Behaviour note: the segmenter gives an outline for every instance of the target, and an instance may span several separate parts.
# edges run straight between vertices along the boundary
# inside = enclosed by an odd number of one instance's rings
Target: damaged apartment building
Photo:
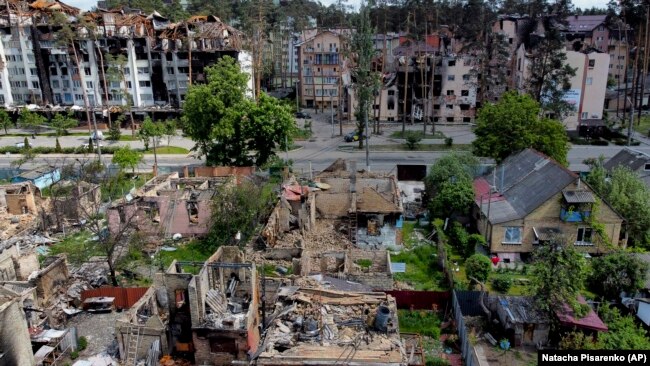
[[[155,177],[149,181],[141,188],[114,203],[107,211],[108,228],[111,233],[116,234],[127,226],[137,227],[139,232],[150,238],[169,238],[173,236],[187,237],[204,236],[209,232],[213,200],[216,187],[228,184],[234,184],[235,178],[231,177],[196,177],[180,178],[178,173],[171,174]]]
[[[60,29],[51,24],[54,12],[61,12],[70,19],[81,15],[80,10],[55,0],[39,0],[32,2],[18,0],[11,1],[1,11],[0,28],[0,57],[5,66],[0,72],[0,105],[10,107],[28,104],[64,106],[91,107],[99,120],[109,111],[116,112],[127,106],[127,95],[132,98],[131,110],[137,114],[152,112],[175,113],[181,105],[190,83],[205,81],[205,68],[213,64],[220,58],[227,55],[238,59],[242,44],[242,33],[213,16],[195,16],[175,24],[157,13],[147,14],[117,10],[98,9],[82,14],[83,19],[97,26],[91,36],[89,30],[75,25],[75,29],[82,37],[75,41],[75,47],[62,46],[55,33]]]
[[[365,289],[392,289],[393,285],[388,249],[397,247],[401,244],[402,204],[395,177],[356,172],[356,164],[350,164],[349,170],[344,160],[338,160],[315,178],[313,187],[300,185],[296,182],[287,182],[284,186],[280,201],[273,211],[254,248],[250,248],[250,255],[283,271],[291,270],[293,274],[304,276],[316,276],[326,281],[333,279],[345,279],[362,284]]]

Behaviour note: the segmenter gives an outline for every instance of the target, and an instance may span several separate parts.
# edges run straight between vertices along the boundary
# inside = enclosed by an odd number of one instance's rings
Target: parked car
[[[96,133],[94,132],[91,133],[91,139],[96,140],[103,140],[104,138],[102,131],[97,131]]]
[[[309,119],[311,119],[311,115],[305,112],[296,112],[295,115],[296,118]]]
[[[354,132],[350,132],[345,135],[344,136],[344,141],[347,142],[351,142],[358,141],[361,137],[361,139],[365,139],[365,137],[363,134],[359,135],[357,131],[352,131]]]

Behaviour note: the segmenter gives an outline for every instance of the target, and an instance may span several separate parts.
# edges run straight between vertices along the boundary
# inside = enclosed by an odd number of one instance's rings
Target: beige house
[[[345,64],[343,50],[345,29],[338,30],[321,30],[314,35],[297,44],[299,65],[299,97],[301,105],[308,108],[337,109],[341,102],[342,78]]]
[[[532,149],[528,149],[507,158],[490,173],[474,180],[475,202],[474,216],[479,232],[486,237],[491,252],[506,263],[521,260],[521,256],[531,253],[538,246],[557,236],[564,237],[580,251],[595,254],[606,252],[614,247],[625,247],[626,239],[621,230],[624,219],[618,214],[575,174],[552,159]],[[594,223],[603,224],[602,237],[594,227]]]

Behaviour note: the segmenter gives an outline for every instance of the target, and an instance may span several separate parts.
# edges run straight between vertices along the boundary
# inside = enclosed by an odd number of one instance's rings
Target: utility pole
[[[331,89],[329,89],[330,91],[330,102],[331,120],[331,136],[333,139],[334,135],[334,118],[333,101],[333,97],[331,91]]]
[[[101,151],[101,147],[100,140],[98,134],[95,111],[95,103],[93,98],[93,103],[92,110],[93,108],[92,115],[92,119],[94,127],[94,136],[95,136],[98,155],[98,159],[100,163],[101,164],[102,164]]]

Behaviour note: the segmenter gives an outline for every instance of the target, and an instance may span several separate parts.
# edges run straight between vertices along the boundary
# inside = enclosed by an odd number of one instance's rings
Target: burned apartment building
[[[140,233],[150,238],[169,238],[173,236],[189,237],[204,236],[209,232],[213,200],[216,187],[235,182],[233,177],[209,177],[179,178],[178,172],[166,175],[155,177],[149,181],[140,189],[113,204],[107,211],[108,230],[115,235],[126,226],[137,227]]]
[[[38,0],[33,2],[15,0],[0,11],[3,15],[0,21],[0,58],[6,66],[0,72],[0,104],[10,108],[33,103],[46,110],[58,111],[74,105],[73,111],[80,111],[82,107],[90,107],[101,121],[108,112],[117,113],[126,108],[137,114],[145,114],[154,112],[175,113],[182,104],[189,84],[205,81],[205,68],[213,64],[220,58],[227,55],[238,59],[242,44],[242,33],[213,16],[196,16],[184,21],[174,23],[156,13],[144,14],[122,10],[99,9],[81,14],[80,10],[59,1]],[[60,12],[70,18],[82,15],[85,21],[95,25],[93,34],[78,23],[73,26],[79,35],[72,48],[61,44],[57,38],[58,26],[52,25],[54,12]]]

